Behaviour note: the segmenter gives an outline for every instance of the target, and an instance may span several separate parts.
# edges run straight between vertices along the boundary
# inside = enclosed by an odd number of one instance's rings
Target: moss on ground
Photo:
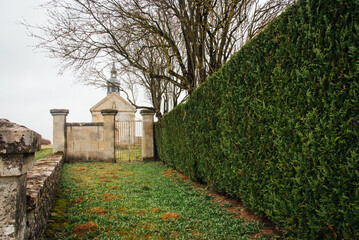
[[[64,197],[64,192],[58,191],[55,200],[54,206],[51,211],[51,216],[46,228],[44,236],[43,240],[44,239],[55,239],[57,235],[61,235],[66,228],[69,224],[68,220],[69,220],[66,214],[66,210],[69,206],[70,205],[70,201]]]
[[[263,225],[255,221],[246,221],[236,216],[209,198],[206,192],[195,188],[193,182],[184,179],[175,171],[158,162],[142,163],[92,163],[64,164],[60,188],[44,239],[193,239],[250,239],[255,235],[267,240],[268,237],[261,234]]]

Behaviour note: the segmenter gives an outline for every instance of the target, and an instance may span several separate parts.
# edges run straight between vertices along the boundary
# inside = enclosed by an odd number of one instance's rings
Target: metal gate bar
[[[116,135],[115,133],[116,139],[116,158],[117,162],[126,161],[130,162],[133,161],[138,161],[142,160],[142,121],[120,121],[115,123]]]

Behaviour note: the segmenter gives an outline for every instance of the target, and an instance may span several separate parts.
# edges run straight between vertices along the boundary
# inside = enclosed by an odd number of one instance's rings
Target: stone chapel
[[[131,138],[131,143],[135,141],[135,134],[132,134],[130,138],[124,137],[119,140],[119,135],[123,135],[121,133],[135,132],[135,125],[130,123],[135,121],[135,115],[136,109],[128,102],[120,96],[119,90],[120,84],[117,78],[117,71],[114,63],[111,70],[111,76],[109,80],[107,80],[107,96],[100,101],[90,109],[92,116],[92,122],[103,122],[103,115],[101,114],[101,110],[106,109],[115,109],[119,111],[115,117],[116,135],[116,143],[125,145],[129,143]]]

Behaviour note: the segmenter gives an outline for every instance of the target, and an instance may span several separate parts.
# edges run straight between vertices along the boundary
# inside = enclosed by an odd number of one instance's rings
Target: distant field
[[[51,148],[52,149],[53,148],[52,144],[48,144],[50,145],[41,145],[42,150],[43,149],[47,148]]]
[[[41,151],[36,152],[35,154],[35,158],[34,160],[36,161],[45,157],[49,155],[53,154],[53,150],[52,145],[42,145],[41,147]]]

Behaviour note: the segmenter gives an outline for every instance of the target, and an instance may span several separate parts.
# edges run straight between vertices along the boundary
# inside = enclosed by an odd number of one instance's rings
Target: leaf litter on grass
[[[94,208],[90,208],[89,211],[91,213],[92,213],[96,214],[100,216],[105,214],[106,212],[106,210],[102,207],[92,207]]]
[[[174,220],[179,218],[180,216],[179,214],[170,212],[168,212],[166,213],[161,215],[161,218],[164,220]]]
[[[245,222],[241,219],[234,218],[232,214],[212,200],[200,196],[206,195],[193,186],[186,177],[179,176],[177,171],[155,162],[150,163],[120,164],[91,163],[65,164],[61,182],[61,188],[67,194],[62,196],[72,202],[64,212],[68,220],[68,225],[58,237],[52,239],[70,239],[74,229],[79,229],[79,226],[90,222],[96,224],[98,230],[80,236],[84,239],[93,239],[88,236],[94,236],[100,239],[173,239],[177,238],[186,239],[250,239],[256,234],[261,232],[261,224],[255,221]],[[84,179],[83,183],[79,184],[74,179]],[[74,170],[82,168],[87,169],[86,172]],[[100,179],[112,179],[107,182],[101,182]],[[118,178],[112,178],[114,172]],[[100,178],[107,175],[109,178]]]
[[[88,222],[84,224],[75,225],[72,232],[72,235],[82,238],[84,235],[90,232],[95,232],[99,231],[99,229],[98,225],[92,222]]]

